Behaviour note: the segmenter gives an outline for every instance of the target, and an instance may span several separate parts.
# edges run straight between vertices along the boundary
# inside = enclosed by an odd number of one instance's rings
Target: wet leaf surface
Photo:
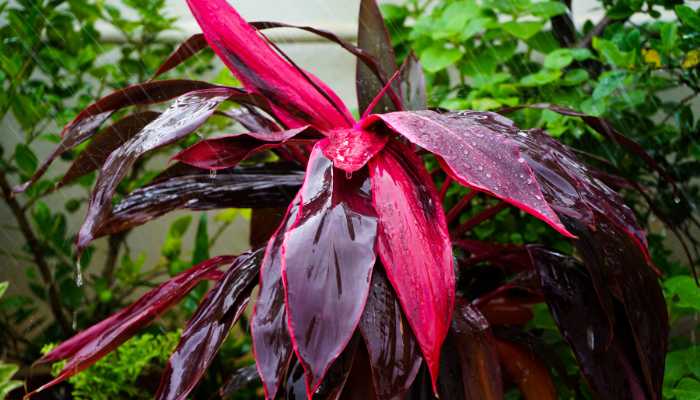
[[[440,114],[432,111],[419,111],[415,112],[399,112],[372,116],[365,122],[364,127],[371,131],[371,124],[381,121],[391,129],[407,138],[411,142],[439,156],[443,166],[453,179],[468,187],[484,192],[514,205],[542,220],[564,235],[572,237],[545,199],[531,168],[522,156],[519,144],[512,137],[513,132],[504,132],[504,125],[496,117],[508,122],[505,118],[493,114],[478,112],[468,112]],[[518,130],[511,125],[510,129],[517,135]]]
[[[373,387],[377,400],[388,400],[402,398],[409,389],[415,378],[422,363],[421,354],[410,327],[404,317],[395,294],[380,265],[376,265],[374,271],[369,296],[359,326],[369,358],[367,364],[371,366]]]
[[[437,379],[441,346],[450,324],[454,305],[455,281],[451,247],[443,209],[435,188],[420,159],[408,148],[394,143],[370,161],[369,166],[372,185],[373,203],[379,219],[377,250],[406,317],[416,337],[432,376],[434,383]]]
[[[334,168],[332,162],[324,156],[322,148],[328,143],[324,140],[315,146],[310,157],[304,184],[300,192],[301,202],[296,223],[286,232],[282,251],[284,255],[282,273],[285,289],[289,328],[296,353],[304,368],[307,378],[307,391],[312,394],[320,385],[329,367],[341,353],[353,335],[362,314],[369,289],[372,270],[375,262],[374,248],[377,228],[377,220],[372,209],[369,191],[369,180],[366,174],[357,173],[349,178]]]
[[[557,395],[555,387],[549,372],[545,365],[541,362],[533,352],[529,349],[504,340],[495,339],[495,346],[501,361],[501,366],[509,380],[518,386],[525,400],[557,400]]]
[[[218,267],[235,262],[236,256],[219,256],[201,263],[195,266],[151,290],[130,306],[116,313],[97,324],[79,333],[70,339],[64,342],[43,357],[39,362],[46,363],[67,359],[67,363],[56,378],[38,389],[34,393],[43,391],[61,382],[88,367],[131,337],[140,329],[147,325],[156,317],[178,302],[202,280],[213,279],[219,279],[222,275]]]
[[[162,377],[161,383],[155,398],[160,399],[186,399],[202,377],[211,363],[230,330],[246,307],[258,273],[263,251],[261,249],[240,255],[233,264],[204,298],[182,332],[180,341],[170,358]]]

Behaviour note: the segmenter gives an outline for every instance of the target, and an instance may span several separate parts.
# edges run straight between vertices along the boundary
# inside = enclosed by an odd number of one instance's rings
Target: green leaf
[[[435,25],[435,29],[432,35],[434,39],[441,39],[458,35],[462,32],[469,21],[479,15],[480,9],[474,0],[463,0],[452,3],[443,11],[441,16]]]
[[[692,378],[682,378],[679,382],[671,391],[676,398],[680,400],[700,400],[700,381]]]
[[[9,282],[5,281],[4,282],[0,282],[0,298],[2,298],[6,291],[9,286]]]
[[[634,61],[634,53],[621,51],[613,42],[598,37],[594,37],[592,42],[593,48],[599,52],[603,60],[615,66],[623,68],[629,67]]]
[[[588,72],[584,69],[574,69],[567,72],[563,79],[562,84],[568,86],[572,86],[580,84],[588,80],[589,76]]]
[[[195,239],[192,262],[193,265],[197,264],[210,258],[209,253],[208,219],[206,213],[202,213],[199,221],[196,234]]]
[[[192,221],[192,216],[185,216],[180,218],[179,218],[171,224],[168,235],[173,237],[180,238],[184,235]]]
[[[555,16],[567,13],[568,9],[564,3],[557,1],[550,1],[548,2],[536,3],[532,5],[529,9],[532,15],[548,19]]]
[[[533,87],[546,85],[556,81],[560,78],[562,74],[560,70],[542,70],[538,72],[526,76],[521,79],[520,84],[527,87]]]
[[[545,67],[551,69],[562,69],[566,67],[573,62],[574,58],[571,50],[567,49],[559,49],[550,53],[545,57],[544,64]]]
[[[598,84],[594,90],[592,97],[593,99],[598,100],[605,98],[609,96],[614,93],[618,89],[622,89],[624,86],[624,79],[626,78],[626,74],[621,71],[611,71],[603,74],[600,78]]]
[[[502,24],[502,28],[507,32],[516,37],[523,40],[527,40],[539,32],[544,27],[544,23],[540,22],[531,21],[521,22],[514,21],[510,21]]]
[[[389,21],[395,21],[402,20],[408,16],[408,10],[404,7],[394,4],[380,4],[380,10],[384,18]]]
[[[700,310],[700,290],[695,283],[693,277],[682,275],[670,278],[664,282],[664,287],[672,299],[674,304],[679,307]]]
[[[576,61],[582,61],[593,57],[593,55],[589,49],[585,48],[577,48],[575,49],[569,49],[573,57]]]
[[[462,53],[459,49],[453,48],[446,48],[441,44],[434,44],[434,45],[425,50],[421,55],[420,60],[424,68],[431,73],[436,73],[456,63],[462,57]]]
[[[691,28],[696,31],[700,31],[700,16],[691,8],[687,6],[683,5],[676,5],[675,11],[678,16],[683,23]]]
[[[677,29],[677,25],[674,23],[665,23],[660,26],[661,46],[661,50],[669,52],[675,47],[678,38]]]
[[[32,175],[36,169],[38,165],[38,159],[31,149],[27,146],[23,144],[17,144],[15,150],[14,159],[17,166],[23,174],[28,175]]]

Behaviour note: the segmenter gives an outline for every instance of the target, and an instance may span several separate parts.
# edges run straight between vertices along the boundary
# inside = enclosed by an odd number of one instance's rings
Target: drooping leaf
[[[303,178],[303,173],[291,171],[286,173],[279,171],[256,167],[238,167],[233,169],[220,171],[213,175],[207,171],[195,169],[186,174],[158,180],[154,183],[135,190],[123,199],[113,210],[95,236],[114,234],[138,226],[172,211],[183,209],[200,210],[235,208],[282,207],[288,204],[301,185]]]
[[[543,292],[552,315],[564,338],[569,343],[588,382],[597,397],[635,400],[647,397],[635,397],[635,393],[643,393],[641,382],[637,376],[628,373],[631,363],[637,363],[626,354],[624,343],[628,339],[621,335],[625,331],[610,330],[608,317],[597,296],[595,288],[589,274],[575,259],[532,246],[528,248],[539,275]]]
[[[120,120],[96,134],[88,146],[78,155],[60,181],[59,186],[65,185],[101,167],[112,152],[139,132],[147,125],[158,117],[160,113],[151,111],[147,111],[130,115]]]
[[[188,4],[193,14],[200,25],[209,44],[217,54],[243,84],[246,88],[267,98],[272,103],[272,111],[289,129],[311,124],[321,129],[351,126],[353,120],[351,115],[335,94],[306,72],[295,67],[273,50],[254,28],[242,19],[235,9],[228,4],[226,0],[188,0]]]
[[[343,391],[339,399],[342,400],[358,400],[377,399],[372,378],[369,357],[367,350],[361,342],[356,352],[353,365],[345,385],[346,390]]]
[[[268,242],[261,267],[258,299],[255,305],[251,322],[251,334],[256,365],[263,384],[263,389],[267,400],[275,399],[280,385],[285,380],[293,354],[293,349],[287,326],[287,319],[285,301],[285,293],[282,278],[282,248],[285,232],[291,228],[296,221],[300,203],[300,197],[298,194],[290,204],[280,226]]]
[[[203,169],[218,170],[234,167],[241,161],[258,152],[278,146],[296,138],[298,141],[309,140],[313,137],[320,137],[320,134],[308,126],[285,131],[257,133],[253,132],[226,136],[203,140],[191,146],[174,156],[173,159],[189,165]]]
[[[295,351],[306,373],[309,397],[319,387],[329,367],[342,352],[351,338],[359,322],[368,294],[372,270],[375,260],[374,248],[377,229],[377,220],[371,204],[367,174],[357,173],[350,178],[334,169],[332,162],[323,155],[323,147],[328,144],[325,138],[315,146],[310,158],[304,183],[300,191],[301,203],[296,223],[286,232],[282,249],[283,258],[282,269],[289,328]]]
[[[84,249],[94,237],[95,233],[99,231],[111,211],[111,201],[117,186],[137,159],[147,152],[172,143],[180,139],[195,130],[211,116],[218,105],[232,95],[232,89],[226,88],[213,88],[189,93],[178,98],[172,106],[109,156],[102,167],[91,197],[86,217],[76,239],[78,249]]]
[[[180,300],[202,280],[211,279],[219,279],[222,273],[216,269],[222,265],[233,263],[235,256],[218,256],[197,265],[152,289],[130,306],[114,314],[108,318],[86,330],[79,333],[61,344],[43,357],[39,362],[46,363],[67,359],[67,363],[56,378],[33,392],[35,394],[45,390],[84,370],[132,336],[139,330]]]
[[[455,281],[451,247],[444,214],[439,197],[431,179],[419,158],[411,150],[397,142],[389,146],[370,161],[369,166],[372,186],[373,203],[379,218],[377,250],[406,317],[418,342],[435,385],[437,379],[441,346],[450,326],[455,296]]]
[[[476,112],[469,112],[442,114],[432,111],[419,111],[415,112],[399,112],[372,116],[364,123],[369,131],[372,124],[381,121],[391,129],[407,138],[411,142],[422,147],[438,156],[443,166],[453,179],[468,187],[487,193],[508,202],[541,219],[561,233],[569,237],[574,237],[563,225],[555,212],[546,201],[530,167],[521,155],[520,146],[508,135],[501,132],[501,127],[490,122],[495,114]]]
[[[497,400],[503,399],[503,388],[498,355],[494,347],[494,340],[490,331],[488,322],[475,308],[468,304],[459,304],[454,314],[450,336],[454,344],[454,348],[449,348],[445,350],[455,352],[460,362],[461,382],[466,400],[472,399]]]
[[[188,322],[177,347],[171,356],[164,372],[158,392],[155,397],[159,399],[185,399],[203,376],[231,328],[238,319],[248,303],[251,292],[255,285],[255,279],[258,275],[260,261],[263,251],[259,249],[239,256],[234,263],[206,296]]]
[[[235,120],[250,132],[258,132],[262,133],[267,132],[274,132],[282,130],[275,122],[258,112],[255,108],[245,105],[244,105],[240,108],[227,111],[221,111],[220,113]]]
[[[495,339],[495,347],[501,361],[501,365],[507,377],[518,386],[525,400],[557,400],[557,393],[548,369],[531,350],[507,341]]]
[[[419,370],[421,363],[420,351],[410,328],[402,313],[400,305],[392,288],[380,268],[375,267],[372,279],[371,288],[359,326],[369,357],[368,363],[371,367],[374,392],[378,400],[388,400],[400,398],[408,391]]]
[[[362,49],[377,60],[386,76],[392,76],[398,69],[394,52],[385,22],[375,0],[362,0],[360,3],[358,23],[358,47]],[[372,101],[384,87],[385,83],[380,81],[369,68],[358,60],[356,68],[356,85],[360,114],[364,112]],[[375,107],[374,112],[381,113],[399,111],[386,94]],[[400,94],[401,90],[400,83],[396,81],[392,86],[395,93]]]
[[[194,34],[178,46],[176,50],[165,60],[154,74],[152,80],[173,69],[207,47],[209,46],[203,34]]]
[[[260,378],[255,365],[251,365],[239,369],[235,371],[225,384],[219,391],[220,398],[229,398],[241,389],[255,382],[259,382]]]

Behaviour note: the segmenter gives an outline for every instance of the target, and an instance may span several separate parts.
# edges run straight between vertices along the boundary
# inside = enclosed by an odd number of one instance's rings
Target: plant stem
[[[472,189],[468,194],[461,198],[459,202],[448,211],[446,218],[448,225],[452,223],[461,213],[464,209],[474,198],[478,193],[477,191]]]
[[[53,316],[65,334],[69,334],[72,330],[71,325],[63,312],[59,292],[52,275],[51,270],[44,256],[41,244],[35,235],[27,218],[20,205],[13,195],[12,189],[7,179],[4,171],[0,171],[0,187],[5,201],[12,212],[27,243],[32,253],[32,257],[40,272],[43,282],[48,286],[49,303]]]
[[[481,223],[489,219],[494,216],[507,207],[507,203],[501,201],[497,204],[487,209],[476,215],[461,225],[453,232],[452,237],[457,238],[461,237],[464,233],[470,230]]]

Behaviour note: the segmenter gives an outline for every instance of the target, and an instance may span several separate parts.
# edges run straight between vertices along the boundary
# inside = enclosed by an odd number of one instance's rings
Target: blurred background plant
[[[28,179],[39,167],[39,159],[61,139],[56,133],[85,106],[115,89],[148,80],[177,44],[167,37],[177,31],[176,20],[170,17],[164,0],[122,0],[117,2],[98,0],[20,0],[0,2],[0,120],[4,129],[0,150],[0,187],[8,218],[2,225],[4,234],[20,238],[20,246],[13,248],[9,239],[0,249],[4,259],[14,260],[14,265],[4,266],[9,276],[26,275],[29,291],[0,298],[0,359],[27,367],[20,370],[19,377],[43,381],[51,371],[27,368],[39,357],[43,345],[60,341],[128,304],[134,294],[209,257],[209,249],[232,223],[243,214],[235,210],[225,211],[215,216],[212,238],[208,234],[210,226],[206,212],[194,224],[191,215],[176,219],[163,237],[159,261],[146,263],[146,254],[130,250],[128,232],[108,237],[102,249],[91,248],[77,261],[74,254],[72,216],[86,205],[90,188],[95,178],[94,169],[83,170],[67,191],[54,192],[65,169],[50,174],[24,194],[13,196],[11,187]],[[139,385],[137,397],[135,382],[150,373],[158,375],[178,336],[172,329],[193,311],[207,287],[203,284],[183,301],[180,307],[158,322],[151,332],[134,339],[108,359],[71,380],[72,389],[63,389],[65,396],[73,398],[94,398],[93,387],[105,398],[149,398],[157,388]],[[176,149],[168,149],[166,154],[152,154],[138,163],[119,189],[117,198],[148,182]],[[209,374],[222,385],[221,371],[231,371],[236,365],[234,358],[244,356],[250,347],[244,334],[232,336],[222,357],[229,357]],[[179,67],[173,74],[181,77],[214,74],[212,63],[213,53],[206,51]],[[18,369],[8,364],[0,364],[0,398],[17,386],[11,379]],[[76,150],[64,153],[60,158],[67,163],[74,161],[89,144],[85,143]],[[104,31],[112,32],[119,40],[105,39]],[[125,113],[116,113],[111,121],[118,121]],[[192,243],[183,243],[189,230]],[[84,271],[84,278],[76,272],[76,267]],[[229,79],[225,72],[220,79]]]
[[[697,205],[700,198],[700,129],[697,97],[700,93],[700,13],[682,1],[646,1],[628,0],[595,2],[602,16],[597,20],[573,20],[570,1],[491,0],[407,0],[399,4],[382,4],[382,11],[387,21],[398,58],[405,58],[411,50],[417,54],[425,70],[429,105],[448,109],[500,110],[539,103],[557,104],[588,115],[604,117],[620,132],[639,143],[657,163],[667,169],[681,189],[675,192],[668,180],[655,173],[639,155],[602,136],[580,118],[567,116],[545,109],[524,109],[508,114],[521,127],[543,129],[576,148],[584,159],[604,171],[625,178],[616,185],[648,230],[653,260],[665,274],[664,286],[674,329],[668,361],[664,395],[670,399],[700,398],[700,360],[695,342],[700,308],[700,293],[688,267],[698,260],[697,246],[699,237]],[[557,240],[538,221],[524,220],[515,211],[504,211],[495,219],[479,226],[474,232],[480,240],[488,237],[505,242],[521,242]],[[533,328],[554,344],[562,342],[553,324],[547,323],[548,311],[535,309]],[[446,202],[452,204],[465,193],[449,193]],[[498,232],[512,232],[515,223],[521,233],[505,237]],[[488,205],[476,204],[472,207],[477,212]],[[638,186],[651,189],[641,195]],[[554,243],[561,248],[567,243]]]

